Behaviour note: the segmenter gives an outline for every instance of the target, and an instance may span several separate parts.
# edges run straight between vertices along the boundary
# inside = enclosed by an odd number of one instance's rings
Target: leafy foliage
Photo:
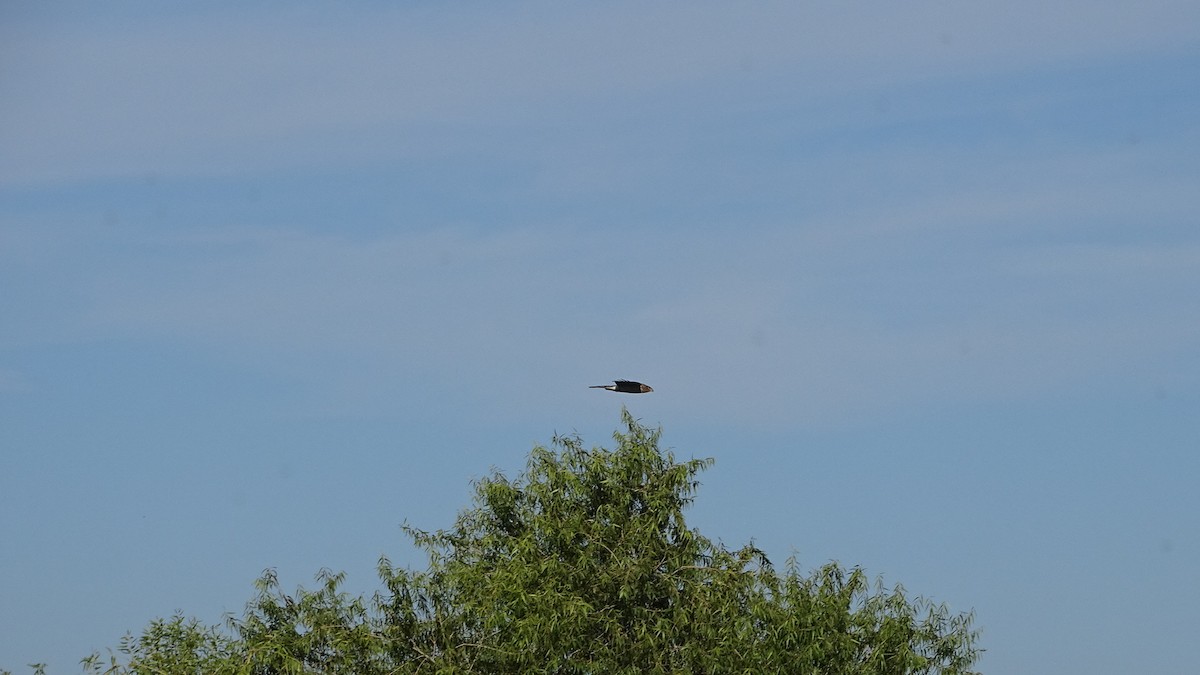
[[[661,430],[650,430],[623,412],[626,431],[615,433],[616,448],[585,450],[577,437],[555,437],[554,449],[534,448],[524,474],[513,481],[497,472],[475,484],[474,506],[462,512],[452,528],[430,533],[406,526],[406,531],[430,559],[426,571],[399,570],[383,558],[378,569],[385,588],[369,600],[339,591],[342,575],[322,570],[317,589],[284,593],[270,570],[258,582],[258,595],[226,632],[179,616],[152,622],[138,638],[127,636],[116,655],[84,659],[85,669],[97,674],[440,673],[538,672],[567,674],[784,672],[864,675],[967,674],[978,656],[970,615],[953,615],[943,606],[906,598],[902,588],[873,587],[862,570],[829,564],[805,576],[791,560],[781,573],[753,545],[730,551],[687,527],[683,513],[696,494],[698,474],[711,460],[679,461],[658,446]]]

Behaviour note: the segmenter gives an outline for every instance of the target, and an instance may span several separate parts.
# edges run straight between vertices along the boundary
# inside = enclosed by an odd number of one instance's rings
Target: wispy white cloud
[[[1138,243],[1122,245],[1094,243],[1077,243],[1044,247],[1021,255],[1011,263],[1017,273],[1047,278],[1073,278],[1083,281],[1106,278],[1124,280],[1136,284],[1158,281],[1179,282],[1196,281],[1195,276],[1200,267],[1200,248],[1193,241],[1175,245]]]
[[[1187,2],[1121,3],[1011,4],[993,9],[932,2],[895,6],[807,8],[781,2],[750,11],[717,3],[668,8],[627,5],[624,10],[533,4],[441,15],[414,8],[381,10],[372,14],[311,14],[299,8],[246,8],[235,14],[154,14],[142,22],[25,20],[5,30],[1,142],[6,149],[0,181],[21,184],[147,174],[231,173],[323,161],[366,162],[422,147],[423,126],[538,119],[562,105],[645,105],[659,96],[723,88],[782,86],[793,96],[812,103],[831,96],[949,78],[958,79],[1014,72],[1052,62],[1101,60],[1128,53],[1170,53],[1190,48],[1199,9]]]

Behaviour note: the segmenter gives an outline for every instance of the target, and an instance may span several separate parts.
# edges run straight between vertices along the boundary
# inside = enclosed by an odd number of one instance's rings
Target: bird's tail
[[[614,385],[591,385],[593,386],[589,386],[589,388],[607,388],[612,386]]]

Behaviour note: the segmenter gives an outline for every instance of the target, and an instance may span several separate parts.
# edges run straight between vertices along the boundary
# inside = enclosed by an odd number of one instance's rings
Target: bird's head
[[[654,390],[649,385],[641,384],[641,392],[644,393],[652,392]]]

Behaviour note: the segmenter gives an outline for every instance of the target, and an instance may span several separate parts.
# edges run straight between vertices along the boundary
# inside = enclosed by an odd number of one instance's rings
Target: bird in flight
[[[611,391],[623,393],[632,393],[636,394],[652,392],[654,390],[649,386],[636,381],[622,380],[615,380],[613,385],[593,385],[588,388],[599,388]]]

